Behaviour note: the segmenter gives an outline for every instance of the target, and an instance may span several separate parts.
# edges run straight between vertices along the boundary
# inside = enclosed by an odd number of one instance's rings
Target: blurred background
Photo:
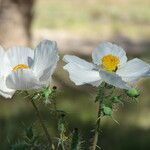
[[[129,58],[138,57],[149,63],[150,63],[150,0],[65,0],[0,0],[0,44],[7,49],[8,48],[15,45],[22,45],[34,47],[43,39],[48,39],[57,41],[61,55],[61,59],[65,53],[76,54],[76,55],[91,61],[91,52],[100,42],[107,41],[113,42],[119,45],[125,49]],[[134,102],[130,103],[128,102],[123,106],[120,107],[114,115],[120,125],[107,118],[103,120],[100,145],[103,150],[130,150],[134,149],[139,150],[146,150],[150,149],[150,95],[149,91],[150,87],[150,79],[144,79],[137,84],[141,92],[139,103]],[[79,128],[83,139],[91,139],[91,130],[93,129],[96,118],[97,107],[94,103],[94,99],[96,94],[96,89],[90,86],[83,86],[77,87],[68,79],[68,73],[61,68],[64,64],[61,60],[60,62],[54,76],[54,84],[58,86],[59,93],[57,97],[57,107],[69,113],[67,117],[69,130],[72,131],[75,127]],[[14,96],[13,100],[6,100],[1,97],[0,106],[0,150],[9,150],[11,144],[17,141],[22,137],[24,128],[29,125],[37,122],[37,119],[33,109],[29,101],[25,100],[20,96]],[[49,108],[40,103],[38,103],[44,117],[45,122],[47,125],[50,132],[53,136],[57,136],[56,125],[56,118],[50,114]],[[88,148],[89,141],[85,140],[84,145]],[[40,127],[36,127],[41,131]]]

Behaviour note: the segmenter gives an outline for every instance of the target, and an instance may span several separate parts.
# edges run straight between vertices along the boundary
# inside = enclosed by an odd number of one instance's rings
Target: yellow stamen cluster
[[[120,61],[118,57],[111,54],[109,54],[105,56],[102,58],[102,66],[104,70],[105,68],[105,70],[113,72],[116,71],[117,68],[119,63],[120,63]]]
[[[30,67],[28,65],[24,64],[19,64],[17,65],[11,70],[16,71],[20,69],[28,69]]]

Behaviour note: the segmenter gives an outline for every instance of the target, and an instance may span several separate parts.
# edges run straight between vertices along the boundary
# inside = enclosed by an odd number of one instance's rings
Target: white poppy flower
[[[18,46],[11,48],[6,52],[9,62],[9,67],[8,67],[10,71],[8,75],[7,74],[6,83],[7,87],[14,90],[24,90],[38,88],[48,85],[55,68],[58,60],[59,60],[58,51],[58,50],[56,42],[45,40],[38,45],[34,51],[32,49],[25,47]]]
[[[69,72],[70,79],[77,85],[90,84],[94,86],[98,86],[104,81],[107,83],[119,88],[125,89],[129,89],[130,88],[129,84],[139,80],[140,78],[145,77],[150,75],[150,65],[141,60],[137,58],[131,60],[127,62],[127,59],[125,51],[120,47],[111,43],[108,42],[100,44],[97,48],[96,47],[92,53],[92,57],[93,61],[94,62],[90,63],[82,59],[72,55],[66,55],[64,56],[64,60],[67,64],[63,68]]]

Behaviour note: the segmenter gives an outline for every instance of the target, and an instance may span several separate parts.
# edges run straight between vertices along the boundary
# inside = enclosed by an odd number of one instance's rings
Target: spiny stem
[[[97,145],[99,136],[100,127],[101,117],[100,119],[101,115],[100,101],[99,103],[99,107],[98,110],[99,108],[98,112],[96,125],[94,137],[93,143],[92,150],[96,150]]]
[[[71,150],[78,150],[80,145],[80,137],[79,133],[78,128],[75,128],[73,132],[71,146]]]
[[[104,93],[105,85],[107,84],[103,83],[99,86],[98,96],[97,94],[96,100],[97,99],[99,104],[98,108],[97,119],[96,124],[94,137],[93,142],[92,149],[90,150],[96,150],[97,145],[99,137],[100,127],[101,117],[102,111],[101,107],[103,106],[101,106],[103,101]]]
[[[50,150],[54,149],[52,147],[52,141],[47,129],[45,125],[44,124],[43,119],[42,121],[42,117],[34,101],[35,100],[31,100],[31,102],[36,112],[38,119],[39,117],[39,121],[41,125],[41,127],[42,127],[44,131],[46,136],[51,148]]]
[[[65,150],[64,144],[62,140],[61,142],[62,150]]]

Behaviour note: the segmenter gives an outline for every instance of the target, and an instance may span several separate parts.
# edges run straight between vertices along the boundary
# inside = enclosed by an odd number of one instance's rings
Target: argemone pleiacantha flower
[[[26,90],[31,89],[38,88],[49,85],[50,80],[59,59],[58,52],[58,50],[56,42],[52,41],[44,40],[37,46],[35,50],[33,50],[27,47],[18,46],[8,49],[7,53],[2,51],[4,50],[0,50],[0,53],[4,53],[5,57],[4,65],[0,67],[5,68],[2,72],[1,70],[2,77],[6,79],[3,80],[3,85],[0,85],[0,90],[2,90],[4,85],[5,89],[2,91],[8,93],[9,91],[22,90]]]
[[[125,51],[120,47],[114,44],[108,42],[98,45],[98,47],[93,50],[92,54],[92,58],[93,62],[91,63],[84,60],[78,57],[71,55],[66,55],[64,56],[64,60],[67,64],[63,68],[69,72],[70,79],[77,85],[90,84],[94,86],[98,86],[104,81],[107,83],[119,88],[124,89],[129,89],[131,88],[131,84],[134,83],[140,79],[140,78],[145,77],[150,75],[150,65],[141,60],[137,58],[127,61],[127,57]]]

